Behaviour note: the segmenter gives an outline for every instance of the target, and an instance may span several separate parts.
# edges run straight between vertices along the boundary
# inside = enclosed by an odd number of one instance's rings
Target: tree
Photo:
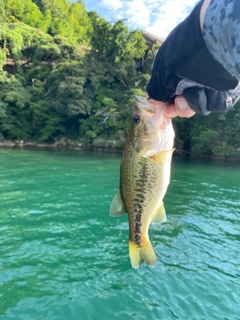
[[[92,23],[87,11],[82,1],[79,1],[72,3],[69,10],[68,21],[74,31],[74,38],[78,43],[82,43],[89,44],[89,34],[92,33]]]
[[[68,15],[69,7],[69,3],[65,0],[41,0],[41,5],[40,3],[43,12],[45,12],[47,10],[51,11],[53,19],[58,18],[56,19],[61,19],[66,20]],[[39,1],[38,2],[39,4]]]
[[[48,87],[49,89],[47,94],[50,99],[53,106],[59,113],[64,114],[70,117],[78,115],[85,115],[90,113],[91,107],[90,101],[88,99],[84,94],[84,86],[85,82],[84,73],[82,66],[77,63],[68,63],[70,64],[63,65],[56,69],[52,72],[47,80]]]
[[[113,26],[98,16],[95,12],[91,12],[90,16],[92,20],[93,28],[93,33],[91,38],[92,52],[96,56],[101,59],[107,59],[111,62],[120,62],[133,59],[142,57],[145,53],[146,45],[145,41],[141,35],[140,31],[133,31],[129,32],[128,28],[124,24],[123,20],[116,22]]]
[[[72,2],[65,0],[0,0],[0,13],[2,18],[0,25],[0,138],[13,139],[32,139],[43,142],[52,142],[63,136],[72,139],[79,139],[87,144],[100,137],[106,141],[112,139],[123,141],[127,131],[132,108],[136,95],[144,95],[145,86],[150,76],[151,66],[157,47],[147,48],[140,31],[130,31],[121,19],[110,24],[94,12],[88,13],[82,1]],[[195,116],[189,119],[173,119],[176,135],[175,144],[177,148],[203,155],[228,157],[239,154],[240,106],[239,104],[224,114],[211,114],[207,117]],[[145,63],[140,72],[136,70],[135,60],[144,57]]]
[[[13,139],[26,139],[31,133],[31,125],[29,121],[29,113],[27,107],[29,103],[29,96],[27,91],[19,80],[12,76],[9,77],[5,72],[1,72],[0,77],[0,94],[1,108],[0,127],[0,131],[3,136],[7,136]]]

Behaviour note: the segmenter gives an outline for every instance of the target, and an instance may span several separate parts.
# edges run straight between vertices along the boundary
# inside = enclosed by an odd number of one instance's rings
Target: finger
[[[169,103],[165,111],[164,115],[169,118],[174,118],[178,116],[177,112],[176,111],[176,107],[174,103]]]
[[[159,105],[163,107],[167,106],[166,105],[166,103],[158,101],[153,99],[150,99],[146,101],[150,104],[157,105]]]
[[[149,99],[148,93],[146,91],[145,96],[146,94],[146,99],[149,104],[157,105],[161,105],[163,107],[167,106],[166,105],[166,103],[152,99]]]
[[[181,95],[180,95],[176,97],[174,101],[175,103],[175,108],[177,115],[181,117],[185,117],[187,118],[192,117],[195,113],[189,106],[185,98]]]

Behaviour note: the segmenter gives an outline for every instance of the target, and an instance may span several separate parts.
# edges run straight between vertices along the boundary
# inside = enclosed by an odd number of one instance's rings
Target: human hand
[[[174,118],[178,116],[188,118],[194,115],[195,113],[189,106],[185,98],[181,95],[179,95],[172,101],[168,103],[165,112],[165,116],[170,118]],[[150,104],[163,105],[164,108],[166,105],[167,104],[162,102],[152,99],[150,99],[148,100],[149,97],[146,91],[146,98],[147,100]]]

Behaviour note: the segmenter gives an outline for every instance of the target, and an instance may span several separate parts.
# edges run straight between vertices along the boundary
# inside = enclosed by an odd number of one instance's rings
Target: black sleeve
[[[203,90],[207,100],[206,104],[208,112],[211,111],[212,103],[219,103],[219,112],[227,109],[223,105],[223,92],[233,89],[238,85],[238,80],[233,76],[219,63],[212,57],[205,44],[200,26],[199,17],[201,7],[203,0],[198,3],[198,4],[187,18],[173,30],[161,46],[158,51],[153,64],[151,77],[146,89],[150,98],[160,101],[167,102],[175,96],[176,88],[180,80],[184,78],[195,82],[205,87]],[[189,102],[189,96],[194,95],[192,100],[199,101],[198,88],[194,87],[192,91],[184,94],[187,89],[183,92],[185,99]],[[203,115],[201,109],[201,105],[194,106],[191,100],[190,106],[193,110]],[[209,100],[208,97],[213,95],[214,99]],[[215,104],[214,109],[218,108]],[[194,93],[196,89],[198,93]],[[198,97],[196,100],[196,94]]]

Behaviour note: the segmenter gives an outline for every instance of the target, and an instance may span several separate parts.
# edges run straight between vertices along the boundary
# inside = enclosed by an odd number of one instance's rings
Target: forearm
[[[225,0],[212,0],[209,5],[205,13],[203,23],[203,37],[207,47],[212,56],[233,76],[240,80],[240,36],[239,38],[240,30],[240,0],[223,1]]]
[[[154,62],[151,77],[147,87],[147,92],[151,98],[160,101],[168,102],[173,98],[180,94],[184,95],[192,109],[201,114],[205,115],[212,111],[225,111],[236,101],[239,95],[238,83],[240,78],[240,67],[239,74],[230,71],[222,61],[225,57],[219,57],[219,53],[214,51],[211,46],[215,47],[216,40],[211,31],[215,28],[223,27],[221,23],[212,26],[214,18],[221,22],[222,14],[221,5],[229,8],[232,2],[238,3],[239,0],[228,1],[222,0],[206,0],[200,2],[186,20],[176,27],[168,37],[160,48]],[[224,38],[220,33],[217,48],[222,47],[223,51],[226,40],[226,33]],[[216,18],[214,8],[220,7]],[[198,102],[197,108],[193,107],[196,101]],[[229,54],[227,58],[231,61],[231,57]],[[228,90],[232,92],[228,96]],[[194,87],[194,90],[187,89]],[[227,37],[228,42],[231,37]],[[239,25],[237,31],[239,33]],[[189,94],[191,99],[189,100]],[[201,106],[205,103],[205,106]]]

